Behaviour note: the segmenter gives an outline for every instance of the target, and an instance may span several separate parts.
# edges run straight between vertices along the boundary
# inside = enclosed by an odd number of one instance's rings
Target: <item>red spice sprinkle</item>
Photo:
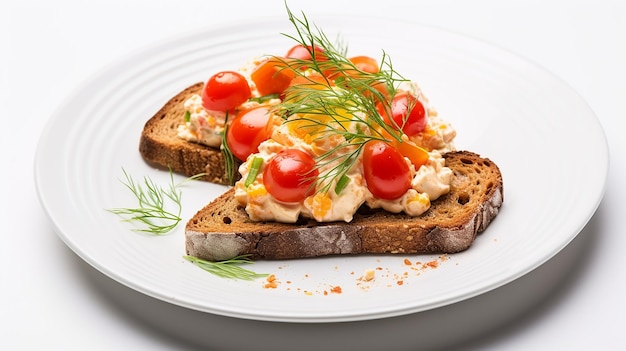
[[[332,287],[331,291],[332,293],[336,293],[338,294],[342,293],[342,288],[339,286],[335,286],[333,287]]]

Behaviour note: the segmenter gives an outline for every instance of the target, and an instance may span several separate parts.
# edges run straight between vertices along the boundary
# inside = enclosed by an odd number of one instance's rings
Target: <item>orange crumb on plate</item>
[[[334,293],[341,294],[342,292],[342,288],[339,286],[335,286],[331,288],[331,292]]]
[[[265,288],[277,288],[278,286],[278,281],[273,273],[266,278],[266,283],[262,286]]]

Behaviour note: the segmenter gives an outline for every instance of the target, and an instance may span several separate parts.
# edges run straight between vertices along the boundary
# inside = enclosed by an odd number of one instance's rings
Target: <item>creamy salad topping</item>
[[[332,150],[346,140],[340,137],[312,140],[309,134],[298,133],[297,123],[298,115],[290,116],[290,122],[283,123],[274,130],[272,138],[260,144],[258,153],[250,156],[238,169],[243,179],[235,184],[237,200],[246,210],[251,219],[259,221],[275,221],[291,223],[296,222],[300,215],[320,222],[341,221],[350,222],[360,206],[364,204],[371,208],[381,208],[393,213],[403,212],[412,216],[417,216],[425,212],[430,206],[430,202],[449,192],[452,173],[445,165],[445,161],[442,156],[443,152],[454,150],[453,140],[456,134],[455,129],[438,117],[429,118],[424,134],[414,139],[420,142],[427,141],[429,146],[436,146],[430,150],[428,161],[417,169],[408,159],[404,160],[411,171],[411,187],[400,197],[393,199],[377,199],[368,189],[363,175],[362,154],[347,174],[349,180],[345,188],[338,194],[334,191],[337,178],[326,192],[317,192],[296,203],[279,202],[267,192],[263,183],[263,169],[260,169],[254,181],[246,187],[245,180],[250,172],[250,164],[255,157],[261,157],[265,166],[271,158],[284,149],[299,149],[318,156]],[[322,175],[332,169],[337,164],[331,163],[320,167],[319,171]],[[436,116],[435,109],[429,108],[429,116]],[[338,154],[333,154],[328,159],[341,159]],[[412,89],[419,89],[414,84]],[[356,127],[356,122],[349,127]]]
[[[455,129],[439,116],[417,84],[404,80],[394,87],[387,103],[376,107],[379,120],[372,123],[373,105],[368,108],[359,105],[344,78],[356,70],[368,70],[362,66],[351,66],[345,71],[345,63],[334,71],[314,69],[303,64],[304,60],[296,59],[297,67],[293,68],[290,59],[254,58],[230,76],[243,88],[247,98],[225,109],[221,101],[211,102],[210,106],[218,106],[223,109],[214,110],[207,108],[205,95],[193,95],[184,104],[189,117],[179,128],[179,137],[215,148],[234,147],[249,143],[252,151],[243,153],[233,152],[242,162],[238,169],[242,179],[234,184],[236,198],[253,220],[295,223],[301,216],[321,222],[338,221],[350,222],[359,208],[364,205],[373,209],[380,208],[393,213],[403,212],[411,216],[417,216],[428,210],[432,201],[449,192],[452,173],[446,166],[442,153],[454,150]],[[280,186],[273,186],[277,179],[268,180],[268,167],[282,152],[297,150],[299,156],[316,164],[307,171],[310,176],[300,175],[300,184],[290,185],[294,188],[300,187],[301,196],[282,195]],[[236,121],[257,106],[268,106],[261,127]],[[326,95],[331,107],[326,111],[323,103],[307,112],[291,112],[308,103],[307,98],[320,99]],[[387,180],[381,170],[387,167],[408,178],[398,180],[393,175]],[[387,182],[393,187],[404,181],[406,185],[399,194],[387,189]],[[289,90],[296,84],[305,85],[305,94]],[[368,145],[368,139],[385,141],[380,145]],[[233,137],[228,129],[236,124],[239,129]],[[424,111],[417,117],[407,117],[419,108]],[[404,109],[404,115],[397,119],[397,108]],[[372,165],[372,159],[376,158],[384,163]],[[387,159],[375,153],[391,154]],[[366,93],[376,95],[376,91],[365,89]],[[253,127],[262,139],[251,133]],[[203,89],[211,89],[209,80]],[[294,158],[296,165],[304,160]],[[303,183],[308,184],[308,189],[302,189]],[[222,140],[228,134],[227,143]],[[380,123],[389,124],[383,128]],[[422,122],[410,121],[415,118]]]

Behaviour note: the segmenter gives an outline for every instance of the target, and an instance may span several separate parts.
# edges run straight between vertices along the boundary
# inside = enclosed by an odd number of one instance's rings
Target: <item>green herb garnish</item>
[[[251,102],[263,103],[269,101],[273,99],[278,99],[280,98],[280,94],[276,93],[272,94],[270,94],[258,97],[252,97],[247,100]]]
[[[282,34],[309,49],[313,60],[282,59],[284,64],[301,77],[304,83],[290,86],[285,92],[283,102],[273,107],[275,113],[285,118],[285,123],[297,123],[299,128],[306,128],[313,141],[340,136],[344,141],[317,157],[316,162],[318,168],[325,168],[325,172],[320,174],[317,184],[318,191],[328,191],[335,183],[335,190],[338,194],[347,184],[347,174],[356,163],[365,143],[372,140],[382,140],[386,142],[402,142],[402,133],[400,128],[385,122],[379,111],[381,107],[386,110],[391,109],[389,96],[394,96],[400,83],[409,81],[394,70],[390,57],[383,52],[379,71],[374,73],[362,71],[346,57],[347,49],[342,43],[333,44],[322,30],[311,24],[304,13],[297,19],[287,6],[288,17],[296,30],[296,35]],[[328,71],[335,72],[334,82],[328,78]],[[293,114],[298,114],[298,118],[290,119]]]
[[[190,122],[190,118],[191,114],[188,110],[186,110],[184,116],[184,121],[186,122]]]
[[[224,129],[222,135],[221,151],[225,161],[225,171],[229,186],[230,185],[234,185],[235,181],[235,174],[237,170],[237,162],[235,157],[228,145],[227,136],[229,125],[228,121],[229,115],[227,110],[225,118]]]
[[[205,260],[192,256],[185,255],[184,258],[189,261],[195,264],[204,270],[217,276],[225,278],[248,280],[252,280],[258,278],[267,277],[269,274],[260,274],[241,267],[242,264],[249,264],[254,263],[247,257],[250,255],[245,255],[237,256],[228,260],[214,262]]]
[[[244,184],[246,188],[247,187],[251,185],[254,182],[263,163],[263,158],[257,156],[253,158],[248,175],[247,176]]]
[[[134,194],[138,201],[137,208],[116,208],[107,210],[113,213],[126,218],[124,220],[130,222],[136,222],[142,225],[142,228],[133,229],[133,231],[149,233],[156,235],[162,235],[167,233],[176,227],[181,220],[181,214],[182,206],[181,201],[182,193],[178,188],[185,182],[202,177],[205,174],[199,174],[188,178],[177,184],[174,181],[174,177],[171,168],[169,169],[170,177],[170,184],[166,187],[162,187],[157,184],[150,178],[145,175],[143,185],[136,183],[130,175],[122,168],[125,178],[122,182]],[[170,210],[166,208],[169,203],[174,204],[175,210]]]
[[[348,184],[350,180],[350,179],[347,175],[343,174],[339,179],[335,187],[335,192],[337,195],[341,193],[343,190]]]

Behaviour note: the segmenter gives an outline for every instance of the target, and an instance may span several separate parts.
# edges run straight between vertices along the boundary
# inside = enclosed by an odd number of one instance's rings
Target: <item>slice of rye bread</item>
[[[249,254],[252,259],[290,259],[330,255],[361,254],[413,253],[417,254],[438,253],[455,253],[468,249],[478,234],[486,228],[498,213],[503,201],[503,180],[498,166],[493,162],[474,153],[465,151],[456,151],[445,154],[446,165],[452,169],[454,175],[449,193],[432,202],[430,209],[419,217],[413,217],[403,214],[394,214],[381,210],[367,210],[365,206],[355,215],[351,223],[340,222],[322,223],[303,219],[300,223],[252,222],[245,211],[234,198],[232,188],[200,210],[187,222],[185,232],[186,254],[211,261],[225,260],[240,255]]]
[[[202,81],[183,90],[171,99],[152,117],[145,124],[140,139],[139,150],[144,160],[153,165],[164,168],[171,167],[173,172],[189,176],[206,173],[201,179],[219,184],[229,184],[226,174],[224,157],[219,148],[210,147],[197,143],[187,141],[178,137],[178,126],[184,123],[185,113],[184,102],[193,94],[201,94],[204,85]]]

